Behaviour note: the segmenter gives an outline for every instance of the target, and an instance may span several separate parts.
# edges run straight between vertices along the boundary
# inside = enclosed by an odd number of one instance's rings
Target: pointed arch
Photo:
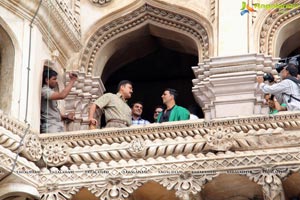
[[[148,0],[142,3],[131,5],[124,10],[117,13],[114,13],[106,18],[99,21],[95,26],[99,26],[99,28],[91,35],[86,44],[81,56],[80,63],[81,69],[84,69],[88,74],[99,75],[103,70],[105,63],[112,54],[102,54],[104,47],[108,48],[108,44],[117,45],[112,43],[117,39],[125,35],[125,34],[149,25],[162,29],[170,33],[175,33],[174,38],[177,42],[181,41],[183,37],[194,44],[199,61],[212,56],[213,52],[212,46],[213,40],[212,24],[204,17],[190,10],[187,10],[183,8],[176,7],[176,13],[170,10],[172,6]],[[98,57],[101,57],[102,61],[100,65],[96,63]],[[95,64],[100,70],[95,74]]]
[[[175,192],[177,191],[173,190],[168,190],[167,188],[155,181],[149,180],[138,188],[131,194],[131,198],[130,200],[144,199],[145,200],[157,200],[164,199],[173,200],[177,200],[180,199],[176,197]]]
[[[14,83],[17,84],[12,80],[14,79],[15,67],[18,63],[16,58],[18,54],[18,47],[16,38],[13,32],[5,21],[0,17],[0,93],[2,94],[0,98],[0,109],[4,111],[5,113],[9,113],[11,112],[12,102],[14,98],[13,97],[13,93]]]
[[[258,48],[259,52],[276,57],[282,56],[287,56],[286,54],[282,54],[284,42],[290,38],[296,36],[294,35],[299,35],[300,30],[299,26],[295,26],[294,24],[299,24],[300,18],[300,11],[299,7],[294,9],[290,9],[288,12],[282,13],[278,10],[273,10],[268,12],[264,12],[262,20],[257,22],[257,26],[260,30],[256,36],[258,39]]]
[[[215,178],[211,181],[207,183],[202,191],[202,196],[203,194],[204,199],[208,197],[211,199],[219,200],[224,199],[253,199],[255,198],[262,199],[263,194],[262,193],[262,188],[258,184],[251,181],[245,176],[238,174],[220,174],[219,176]]]

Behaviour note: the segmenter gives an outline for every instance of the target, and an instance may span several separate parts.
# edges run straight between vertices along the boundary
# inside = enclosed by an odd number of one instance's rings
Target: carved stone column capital
[[[276,72],[273,68],[276,59],[274,59],[269,56],[265,56],[262,54],[244,54],[246,55],[241,55],[222,57],[216,57],[205,60],[197,66],[192,67],[195,75],[196,79],[193,79],[193,86],[192,91],[196,100],[203,110],[206,119],[229,117],[233,117],[257,114],[263,114],[267,113],[267,107],[263,103],[262,94],[256,87],[256,78],[259,74],[261,76],[265,72],[272,72],[274,75]]]
[[[92,77],[92,75],[88,75],[84,72],[77,72],[78,76],[78,79],[76,83],[73,87],[70,93],[65,100],[65,112],[75,112],[75,120],[68,125],[67,130],[71,131],[74,130],[87,130],[89,126],[88,115],[90,103],[92,102],[104,93],[104,86],[100,78],[101,77]],[[66,81],[68,84],[69,80],[68,73],[66,73]]]

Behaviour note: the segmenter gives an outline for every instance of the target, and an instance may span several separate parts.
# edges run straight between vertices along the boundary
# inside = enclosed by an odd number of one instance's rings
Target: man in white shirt
[[[144,125],[149,124],[151,123],[147,120],[141,118],[141,117],[143,110],[143,103],[141,102],[136,102],[132,104],[132,125]]]
[[[288,64],[280,73],[282,80],[281,82],[273,84],[274,85],[268,85],[264,83],[263,77],[257,77],[257,81],[259,85],[259,88],[264,92],[262,93],[267,93],[275,95],[276,98],[281,105],[283,103],[287,105],[287,110],[290,111],[300,110],[300,87],[298,83],[300,81],[296,79],[298,72],[298,71],[297,67],[293,64]]]

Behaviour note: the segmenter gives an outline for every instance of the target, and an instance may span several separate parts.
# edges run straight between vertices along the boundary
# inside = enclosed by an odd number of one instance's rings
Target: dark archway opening
[[[144,103],[143,118],[153,122],[153,110],[156,105],[162,105],[161,95],[162,95],[164,89],[169,87],[177,90],[179,94],[178,98],[176,102],[177,104],[187,108],[190,106],[196,107],[196,114],[199,118],[203,118],[204,116],[201,109],[195,101],[192,92],[192,79],[195,79],[191,66],[197,65],[198,61],[198,57],[193,55],[171,50],[161,45],[159,45],[155,50],[143,57],[141,57],[131,62],[124,65],[110,75],[106,82],[104,84],[107,92],[116,92],[117,86],[120,80],[126,79],[132,81],[134,85],[134,92],[132,97],[128,102],[129,105],[136,101],[141,101]],[[110,66],[110,62],[113,62],[111,58],[106,65]],[[103,75],[105,75],[108,69],[104,68]]]

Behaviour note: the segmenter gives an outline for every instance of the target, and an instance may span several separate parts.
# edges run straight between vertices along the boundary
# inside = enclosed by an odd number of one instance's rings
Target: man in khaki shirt
[[[106,121],[106,127],[127,127],[131,125],[132,124],[131,115],[131,108],[126,104],[127,99],[131,98],[131,96],[133,92],[132,84],[131,82],[127,80],[122,80],[118,85],[118,90],[117,94],[107,93],[98,98],[90,107],[89,118],[91,128],[93,125],[94,127],[98,125],[98,121],[94,118],[94,114],[97,106],[104,112]]]

